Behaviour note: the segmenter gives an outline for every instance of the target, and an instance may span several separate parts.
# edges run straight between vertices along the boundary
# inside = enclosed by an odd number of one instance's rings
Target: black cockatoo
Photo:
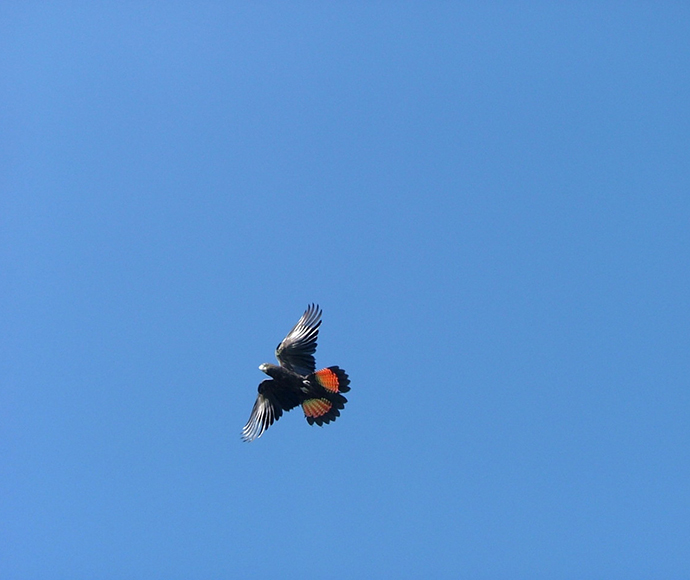
[[[267,428],[280,418],[283,413],[301,404],[307,423],[321,425],[334,421],[339,415],[348,400],[341,394],[350,390],[348,375],[336,365],[316,371],[314,357],[322,313],[318,305],[312,304],[307,309],[295,326],[278,346],[275,353],[280,366],[263,362],[258,368],[272,378],[261,382],[258,388],[258,396],[248,421],[242,431],[242,440],[249,442],[261,436]]]

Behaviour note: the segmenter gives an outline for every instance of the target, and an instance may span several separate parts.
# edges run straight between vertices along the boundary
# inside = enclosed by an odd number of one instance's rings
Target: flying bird
[[[311,425],[315,423],[320,426],[335,420],[348,401],[341,393],[349,391],[350,380],[344,370],[335,365],[315,371],[315,354],[322,312],[318,305],[312,303],[306,310],[295,326],[277,347],[275,353],[279,365],[263,363],[258,368],[272,378],[262,381],[259,385],[257,398],[248,421],[242,431],[242,440],[250,442],[260,437],[283,413],[301,404],[307,422]]]

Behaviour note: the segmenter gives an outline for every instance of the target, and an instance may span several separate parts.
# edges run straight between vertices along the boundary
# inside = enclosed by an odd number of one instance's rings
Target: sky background
[[[374,578],[686,578],[690,576],[690,12],[687,3],[607,3],[297,2],[2,2],[0,16],[0,575],[3,579]],[[250,445],[239,439],[264,375],[258,369],[312,301],[324,308],[316,365],[344,367],[353,382],[342,417],[324,428],[310,427],[296,408]]]

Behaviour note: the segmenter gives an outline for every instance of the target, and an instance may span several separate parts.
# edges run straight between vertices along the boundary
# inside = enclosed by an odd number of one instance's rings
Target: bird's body
[[[278,365],[268,363],[264,363],[258,367],[263,372],[275,380],[280,381],[285,383],[286,387],[291,387],[296,390],[301,390],[303,381],[306,377],[295,372],[286,369]]]
[[[317,345],[318,330],[321,323],[321,311],[317,305],[311,305],[286,337],[276,348],[276,357],[281,365],[264,363],[258,368],[272,378],[260,382],[258,389],[258,396],[249,419],[242,432],[244,441],[252,441],[261,436],[268,427],[282,416],[283,411],[288,411],[300,404],[309,423],[321,425],[336,420],[348,399],[340,393],[350,391],[349,379],[345,371],[336,366],[329,367],[315,371],[314,353]]]

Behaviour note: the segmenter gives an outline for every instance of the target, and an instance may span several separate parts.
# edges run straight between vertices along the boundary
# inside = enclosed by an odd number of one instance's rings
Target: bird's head
[[[269,365],[268,363],[263,363],[259,366],[259,370],[267,374],[268,374],[267,369],[268,371]]]

